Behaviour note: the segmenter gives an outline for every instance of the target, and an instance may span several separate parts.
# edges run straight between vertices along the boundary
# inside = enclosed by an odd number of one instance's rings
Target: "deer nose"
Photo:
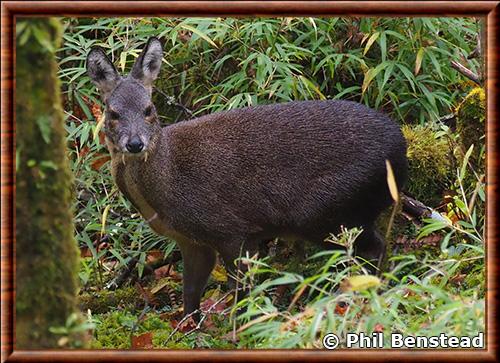
[[[143,142],[140,139],[136,137],[134,138],[133,138],[127,142],[126,147],[129,152],[134,153],[138,153],[142,151],[144,146]]]

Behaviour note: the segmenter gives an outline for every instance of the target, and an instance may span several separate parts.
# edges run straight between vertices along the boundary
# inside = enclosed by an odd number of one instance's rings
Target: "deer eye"
[[[144,116],[146,117],[150,117],[152,114],[152,107],[151,105],[147,107],[144,111]]]
[[[120,118],[119,114],[116,112],[112,110],[109,110],[109,115],[112,120],[116,120]]]

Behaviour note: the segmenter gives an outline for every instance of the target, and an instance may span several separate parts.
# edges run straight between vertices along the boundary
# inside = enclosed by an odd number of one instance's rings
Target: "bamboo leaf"
[[[421,68],[422,63],[425,52],[425,48],[420,48],[418,52],[417,53],[415,65],[415,74],[416,76],[419,72]]]
[[[391,196],[396,203],[399,199],[399,195],[397,186],[395,178],[391,164],[389,160],[386,160],[387,177],[387,181],[389,189]]]
[[[97,140],[97,139],[99,132],[104,124],[105,120],[105,116],[104,111],[98,121],[93,133],[93,140]]]
[[[342,282],[340,287],[342,291],[363,291],[368,289],[377,287],[381,285],[381,281],[378,277],[370,275],[360,275],[358,276],[352,276],[347,278]]]
[[[179,26],[184,29],[190,31],[206,41],[213,46],[213,47],[218,48],[217,44],[211,40],[208,36],[199,30],[191,26],[184,24],[180,24]]]
[[[105,229],[107,218],[111,205],[109,203],[105,208],[102,215],[101,222],[101,229],[100,233],[101,239],[105,232]]]
[[[125,72],[125,68],[126,64],[127,56],[128,55],[126,51],[122,51],[122,53],[120,55],[119,66],[122,72]]]
[[[389,65],[389,62],[384,62],[380,64],[377,67],[369,69],[365,74],[365,75],[362,86],[362,94],[364,94],[366,90],[374,78],[384,69]]]
[[[377,39],[380,35],[380,32],[375,32],[377,33],[372,34],[368,40],[364,50],[363,55],[366,55],[367,51],[368,52],[372,45]]]

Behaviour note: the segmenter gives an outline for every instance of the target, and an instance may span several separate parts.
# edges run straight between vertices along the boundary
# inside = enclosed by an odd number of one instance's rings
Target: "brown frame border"
[[[6,1],[1,3],[1,326],[1,362],[94,362],[117,361],[137,362],[192,361],[237,361],[241,360],[264,361],[322,361],[350,359],[376,362],[382,356],[385,361],[432,361],[436,360],[459,361],[498,361],[498,351],[496,318],[498,311],[496,306],[498,291],[497,282],[498,268],[494,263],[498,261],[498,227],[497,216],[498,194],[498,154],[499,110],[498,101],[500,42],[499,34],[500,18],[499,1],[427,1],[417,2],[395,1],[172,1],[37,1]],[[386,350],[377,352],[366,350],[333,351],[317,350],[293,350],[293,355],[287,350],[245,350],[241,351],[191,350],[163,350],[147,351],[113,350],[14,350],[14,307],[15,289],[14,281],[15,261],[14,227],[15,219],[14,199],[15,187],[14,181],[15,127],[13,120],[14,110],[14,25],[16,16],[248,16],[252,15],[269,16],[434,16],[481,16],[487,19],[487,124],[487,247],[487,349],[478,351],[454,350]]]

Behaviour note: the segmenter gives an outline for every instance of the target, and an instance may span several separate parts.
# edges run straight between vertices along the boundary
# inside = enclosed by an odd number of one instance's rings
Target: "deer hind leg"
[[[211,272],[215,264],[216,257],[216,253],[211,247],[184,241],[178,244],[182,254],[184,270],[183,273],[183,296],[184,314],[187,315],[199,309],[201,297]],[[194,314],[195,319],[199,317],[199,314]]]

